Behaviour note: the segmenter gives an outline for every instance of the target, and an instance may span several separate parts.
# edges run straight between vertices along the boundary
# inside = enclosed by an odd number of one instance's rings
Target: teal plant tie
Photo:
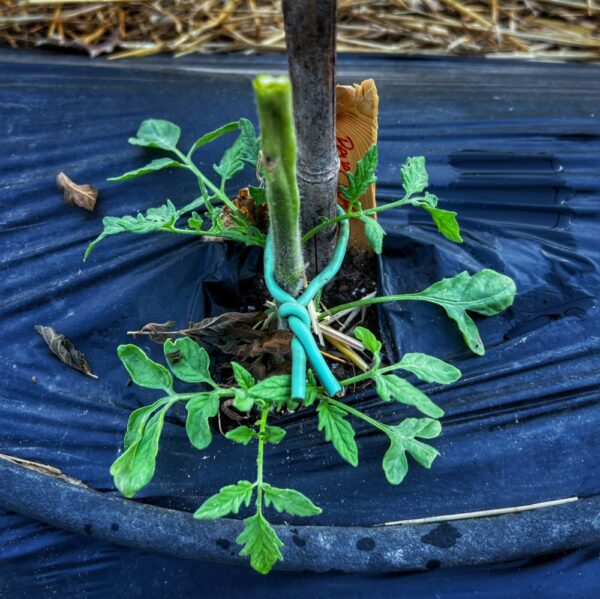
[[[318,347],[310,330],[311,322],[307,307],[317,294],[338,272],[345,256],[349,235],[349,224],[347,219],[341,221],[336,247],[330,262],[310,283],[298,298],[294,298],[280,287],[275,279],[273,246],[270,232],[266,240],[264,259],[265,282],[270,293],[277,304],[279,317],[286,320],[294,336],[291,343],[292,367],[291,398],[295,400],[304,400],[306,391],[306,371],[307,359],[328,394],[333,397],[341,391],[341,386],[329,368]],[[338,206],[339,215],[344,215],[343,209]]]

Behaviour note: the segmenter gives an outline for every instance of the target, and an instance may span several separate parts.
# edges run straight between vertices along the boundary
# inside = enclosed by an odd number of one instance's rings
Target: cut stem
[[[262,155],[270,222],[270,229],[273,240],[275,267],[275,278],[280,287],[295,298],[302,290],[304,278],[304,265],[300,239],[299,216],[300,205],[296,175],[296,144],[293,118],[290,81],[287,77],[273,77],[266,75],[260,75],[253,81],[257,104],[262,144]]]

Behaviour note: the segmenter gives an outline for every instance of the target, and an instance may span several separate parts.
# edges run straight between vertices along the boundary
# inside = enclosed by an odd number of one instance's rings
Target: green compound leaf
[[[256,399],[276,403],[290,401],[291,393],[291,377],[288,375],[274,375],[258,383],[249,390],[250,396]]]
[[[374,356],[378,357],[382,348],[382,344],[371,331],[366,328],[361,326],[358,326],[354,328],[353,334],[355,338],[362,342],[366,349],[370,351]]]
[[[461,376],[460,370],[452,365],[436,357],[421,353],[406,353],[396,367],[412,373],[425,382],[430,383],[448,384],[457,381]]]
[[[138,427],[134,435],[129,438],[130,444],[124,453],[115,460],[111,467],[110,472],[113,477],[115,485],[125,497],[131,498],[151,481],[155,471],[160,435],[163,428],[165,413],[174,402],[174,400],[168,402],[143,423],[138,421]]]
[[[186,168],[184,165],[175,160],[168,158],[160,158],[152,161],[143,167],[125,173],[119,176],[108,178],[107,181],[116,182],[127,180],[161,170],[174,167]]]
[[[207,351],[191,338],[187,337],[183,337],[174,341],[170,339],[166,340],[163,346],[164,355],[171,370],[180,380],[191,383],[207,383],[214,387],[215,385],[210,373],[210,359]]]
[[[286,431],[282,428],[275,426],[265,425],[265,431],[266,441],[272,444],[278,444],[282,441],[286,434]]]
[[[156,389],[162,389],[169,393],[172,392],[173,381],[170,372],[163,366],[153,361],[146,355],[142,349],[135,345],[131,344],[127,344],[118,346],[117,351],[119,357],[130,375],[133,382],[139,386]]]
[[[202,146],[213,141],[218,138],[228,133],[239,129],[239,121],[235,121],[224,125],[212,131],[201,136],[193,145],[189,151],[187,157],[190,158],[195,151]]]
[[[323,511],[311,501],[311,500],[301,493],[293,489],[277,488],[263,482],[262,487],[267,508],[272,503],[275,510],[280,513],[284,512],[294,516],[309,516],[318,515]]]
[[[415,439],[419,437],[429,439],[439,436],[442,427],[438,421],[427,418],[410,418],[405,420],[399,425],[389,427],[390,431],[389,436],[391,444],[384,456],[382,465],[388,482],[397,485],[403,481],[408,471],[407,451],[421,466],[429,469],[433,461],[439,454],[434,448]]]
[[[485,350],[475,323],[466,312],[471,311],[487,316],[496,315],[512,305],[516,292],[515,282],[509,277],[489,269],[484,269],[472,276],[465,271],[453,277],[443,279],[421,292],[411,295],[415,299],[419,299],[431,302],[443,307],[450,318],[456,322],[469,348],[478,355],[483,355]]]
[[[364,225],[365,234],[374,252],[378,255],[382,254],[383,239],[386,233],[382,226],[373,217],[363,214],[360,215],[359,219]]]
[[[186,423],[186,431],[192,445],[200,450],[205,449],[212,441],[209,419],[217,415],[220,407],[220,401],[218,393],[214,392],[207,392],[205,393],[200,393],[189,400],[186,405],[187,414]]]
[[[252,122],[242,117],[239,121],[240,134],[239,141],[241,148],[241,159],[256,168],[258,163],[260,150],[260,141],[255,132]],[[256,197],[252,196],[256,202]]]
[[[384,375],[376,373],[375,378],[376,390],[381,399],[385,401],[395,400],[404,404],[413,406],[426,415],[435,418],[439,418],[444,415],[444,411],[427,397],[423,392],[406,380],[396,375]]]
[[[165,120],[150,119],[144,121],[139,128],[135,138],[129,138],[129,144],[146,147],[163,149],[169,151],[173,151],[176,147],[179,140],[181,131],[179,127],[173,123]]]
[[[251,373],[242,366],[236,362],[232,360],[231,364],[236,382],[243,389],[248,390],[253,387],[256,383],[254,378]]]
[[[131,412],[128,421],[127,428],[124,439],[124,449],[126,450],[132,445],[140,441],[149,419],[159,408],[172,401],[168,396],[160,399],[152,404],[141,407]]]
[[[367,190],[370,185],[376,182],[375,172],[378,162],[378,151],[376,145],[372,145],[361,159],[357,163],[355,173],[347,173],[348,187],[340,186],[340,190],[343,197],[351,203],[359,199]]]
[[[284,560],[280,550],[283,544],[263,515],[259,512],[244,521],[244,529],[235,542],[244,546],[240,553],[241,556],[249,556],[252,568],[262,574],[267,574],[278,560]]]
[[[244,503],[247,507],[250,503],[254,487],[254,484],[248,481],[243,480],[234,485],[229,485],[221,488],[219,492],[206,500],[197,510],[194,514],[194,518],[199,519],[217,519],[232,513],[237,513]]]
[[[425,164],[425,159],[422,155],[417,157],[411,157],[407,158],[404,164],[401,168],[403,187],[407,195],[410,195],[424,191],[429,184],[428,175]]]
[[[355,432],[351,425],[346,419],[343,410],[322,400],[317,406],[318,418],[318,431],[324,430],[326,441],[331,442],[341,457],[353,466],[358,466],[358,449],[355,440]]]
[[[258,438],[258,434],[255,430],[244,425],[243,425],[229,431],[225,435],[226,438],[233,441],[241,444],[246,445],[254,439]]]

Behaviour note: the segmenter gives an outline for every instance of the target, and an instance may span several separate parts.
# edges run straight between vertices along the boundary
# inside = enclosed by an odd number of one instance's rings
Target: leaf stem
[[[318,317],[319,321],[329,315],[335,315],[336,313],[361,307],[381,303],[400,301],[417,300],[421,300],[442,305],[441,303],[435,301],[431,298],[422,296],[419,292],[414,294],[402,294],[386,296],[379,296],[358,300],[330,308],[325,312],[320,313]]]
[[[347,212],[343,215],[338,216],[324,221],[306,233],[302,239],[302,243],[306,243],[310,239],[321,231],[340,221],[353,218],[358,218],[362,215],[368,216],[394,208],[411,203],[411,199],[410,195],[405,195],[404,197],[397,201],[365,210],[360,210],[351,212]]]
[[[257,492],[256,503],[257,513],[262,514],[262,508],[263,488],[262,490],[263,476],[264,448],[266,433],[266,425],[270,407],[264,407],[261,412],[261,417],[259,421],[258,443],[257,464],[257,478],[256,482]]]
[[[388,435],[390,435],[390,431],[389,427],[354,408],[344,403],[339,401],[332,398],[327,397],[326,401],[335,406],[339,408],[349,414],[367,423],[383,432]]]

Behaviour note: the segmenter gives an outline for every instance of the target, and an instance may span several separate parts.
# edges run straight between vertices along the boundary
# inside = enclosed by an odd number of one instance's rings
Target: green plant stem
[[[328,397],[326,401],[335,406],[339,408],[345,412],[367,423],[381,431],[389,435],[391,430],[384,424],[372,418],[350,406],[344,403],[334,399]]]
[[[334,224],[347,219],[358,218],[362,215],[370,216],[371,215],[411,203],[412,199],[410,196],[404,196],[403,198],[391,203],[373,208],[352,212],[347,212],[343,215],[340,215],[328,220],[324,221],[306,233],[302,239],[302,243],[305,243],[315,235]]]
[[[385,296],[380,296],[358,300],[330,308],[325,312],[320,313],[318,317],[319,321],[329,315],[335,315],[335,314],[343,311],[381,303],[401,301],[417,300],[426,301],[440,305],[444,305],[429,297],[425,297],[418,293],[414,294],[404,294]]]
[[[267,420],[270,408],[268,407],[261,410],[261,417],[259,421],[258,446],[257,461],[257,481],[256,479],[257,492],[256,503],[257,513],[262,513],[262,508],[263,488],[262,490],[263,476],[264,450]]]
[[[302,290],[304,278],[304,262],[302,254],[299,220],[300,212],[300,204],[296,173],[296,144],[292,110],[291,87],[288,77],[273,77],[266,75],[260,75],[253,81],[260,125],[264,172],[271,233],[273,241],[275,264],[275,278],[280,287],[293,297],[297,297]]]
[[[392,371],[398,369],[398,364],[397,363],[381,368],[373,368],[366,372],[344,380],[339,383],[344,387],[364,380],[373,377],[376,369],[378,373],[384,373]]]

